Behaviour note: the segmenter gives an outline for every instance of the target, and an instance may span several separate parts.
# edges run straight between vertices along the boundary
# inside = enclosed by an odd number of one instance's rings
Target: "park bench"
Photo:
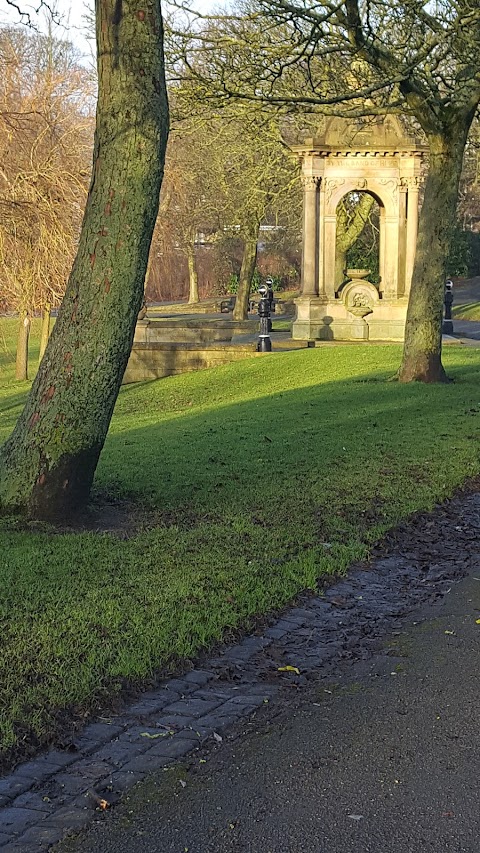
[[[258,310],[259,296],[249,298],[249,312],[252,313]],[[272,303],[271,309],[271,313],[275,313],[276,305],[281,301],[275,298]]]
[[[235,305],[236,299],[235,295],[220,301],[220,313],[228,313],[233,311]]]

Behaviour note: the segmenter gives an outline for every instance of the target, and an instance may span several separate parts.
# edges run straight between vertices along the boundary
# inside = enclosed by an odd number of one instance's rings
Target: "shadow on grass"
[[[5,393],[0,401],[0,415],[1,415],[19,407],[24,405],[30,386],[27,387],[27,383],[22,383],[25,389],[24,391],[11,392],[10,389]]]
[[[68,706],[83,720],[85,710],[101,707],[125,685],[195,654],[232,629],[247,625],[252,615],[280,608],[304,587],[315,588],[317,577],[338,573],[367,554],[368,545],[409,512],[430,507],[478,470],[480,352],[459,350],[449,355],[449,370],[459,381],[447,386],[400,385],[384,381],[393,371],[395,352],[380,372],[381,354],[350,353],[342,367],[340,352],[293,354],[248,363],[128,388],[122,391],[98,470],[96,489],[112,497],[132,497],[151,508],[149,524],[128,540],[90,533],[56,535],[1,528],[0,671],[0,739],[5,750],[25,749],[28,742],[51,742],[52,732],[61,730],[63,715],[57,711]],[[371,369],[354,363],[354,359],[370,359]],[[322,382],[322,372],[337,379]]]
[[[167,388],[136,386],[142,405],[151,393],[149,406],[159,409],[159,422],[137,426],[133,412],[123,413],[120,405],[99,466],[96,483],[101,492],[137,499],[157,509],[166,522],[189,525],[209,515],[221,521],[245,512],[259,513],[266,524],[271,512],[294,521],[306,501],[331,515],[333,511],[347,512],[350,505],[377,503],[379,520],[391,517],[385,503],[392,502],[393,519],[447,495],[464,477],[477,472],[479,436],[469,430],[475,427],[480,367],[475,363],[453,371],[461,381],[451,386],[402,385],[383,381],[384,377],[368,375],[291,390],[284,390],[239,403],[227,403],[200,411],[184,411],[161,414],[161,402],[168,397]]]

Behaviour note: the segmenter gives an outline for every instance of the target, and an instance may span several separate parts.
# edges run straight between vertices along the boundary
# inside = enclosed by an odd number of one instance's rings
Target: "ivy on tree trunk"
[[[96,20],[98,59],[98,97],[93,172],[77,253],[58,318],[27,402],[11,437],[0,450],[0,507],[3,511],[24,510],[36,518],[54,520],[68,516],[86,504],[132,344],[136,320],[141,305],[150,244],[158,206],[168,128],[168,108],[163,65],[163,27],[159,0],[96,0]]]

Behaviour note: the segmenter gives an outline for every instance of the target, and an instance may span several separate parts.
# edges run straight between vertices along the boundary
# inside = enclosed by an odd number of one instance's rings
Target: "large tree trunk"
[[[29,338],[31,322],[27,311],[23,310],[21,313],[17,341],[15,378],[19,381],[24,381],[28,380],[28,364],[29,342]]]
[[[189,280],[189,294],[188,303],[199,303],[198,280],[198,275],[196,267],[195,248],[194,237],[188,246],[187,253]]]
[[[464,148],[470,122],[464,127],[458,119],[452,131],[443,135],[431,136],[429,140],[430,164],[425,186],[424,201],[420,215],[416,254],[406,323],[403,356],[398,375],[400,381],[444,382],[448,380],[441,361],[441,333],[445,281],[447,272],[446,265],[456,218],[456,209]]]
[[[233,312],[233,319],[238,320],[247,320],[248,314],[249,300],[253,277],[255,270],[257,254],[259,223],[256,223],[247,233],[244,242],[244,247],[239,282],[235,305]]]
[[[96,14],[99,90],[93,172],[78,250],[60,312],[27,403],[10,439],[0,450],[0,505],[3,510],[24,509],[36,518],[53,519],[64,517],[86,504],[131,347],[137,316],[141,305],[151,237],[156,218],[168,128],[168,112],[162,52],[163,27],[159,0],[96,0]]]

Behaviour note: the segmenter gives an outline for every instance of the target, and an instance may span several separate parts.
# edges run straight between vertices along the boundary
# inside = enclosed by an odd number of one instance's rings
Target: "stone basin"
[[[371,270],[369,269],[354,268],[350,268],[345,271],[349,279],[364,279],[370,274]]]

